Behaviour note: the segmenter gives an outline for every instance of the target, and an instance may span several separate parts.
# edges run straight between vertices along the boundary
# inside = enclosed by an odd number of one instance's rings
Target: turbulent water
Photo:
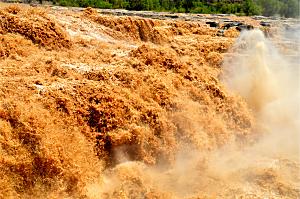
[[[270,41],[266,39],[261,31],[244,32],[238,39],[235,48],[242,48],[241,52],[233,57],[234,60],[229,60],[225,65],[226,72],[224,76],[225,82],[228,86],[245,98],[247,102],[253,109],[259,125],[265,129],[259,129],[256,131],[266,131],[263,136],[262,142],[262,146],[264,150],[268,151],[268,154],[278,154],[299,158],[299,118],[299,105],[298,103],[300,95],[299,90],[299,66],[290,62],[281,54],[278,51]]]
[[[300,198],[300,163],[299,154],[300,110],[299,73],[299,39],[291,32],[281,32],[274,28],[262,31],[257,29],[240,33],[233,28],[225,31],[223,36],[218,36],[218,29],[208,27],[202,21],[160,20],[126,16],[120,17],[104,15],[90,8],[82,12],[57,7],[49,8],[31,8],[27,6],[11,6],[1,5],[0,18],[0,198],[186,198],[190,199],[219,198]],[[259,22],[248,18],[231,17],[258,27]],[[288,39],[293,43],[287,47],[280,42]],[[274,37],[266,38],[266,33],[272,33]]]

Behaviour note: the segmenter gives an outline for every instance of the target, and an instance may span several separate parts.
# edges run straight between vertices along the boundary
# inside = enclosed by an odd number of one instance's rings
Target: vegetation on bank
[[[92,7],[99,8],[119,8],[131,10],[145,10],[164,11],[179,12],[202,13],[206,14],[215,13],[237,14],[240,15],[259,15],[270,16],[277,15],[287,17],[295,17],[299,16],[299,0],[53,0],[54,3],[59,5],[66,6]]]

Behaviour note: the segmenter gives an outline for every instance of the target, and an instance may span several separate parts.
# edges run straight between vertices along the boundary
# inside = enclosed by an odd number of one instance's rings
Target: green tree
[[[266,16],[270,16],[278,14],[282,16],[289,17],[295,17],[299,16],[299,0],[245,0],[241,1],[225,0],[51,0],[55,3],[65,6],[76,6],[87,7],[89,6],[99,8],[124,8],[132,10],[155,10],[164,11],[181,12],[204,13],[232,13],[237,14],[239,13],[249,15],[258,15],[262,14]]]
[[[192,9],[193,5],[193,1],[191,0],[185,0],[183,3],[183,7],[184,7],[186,12],[188,12]]]
[[[284,6],[283,2],[278,0],[259,0],[258,2],[260,6],[261,4],[262,10],[262,14],[266,16],[270,16],[278,14],[280,14],[281,7],[282,9]]]
[[[174,8],[176,8],[174,0],[162,0],[160,1],[161,7],[163,10],[174,10]]]
[[[285,0],[282,5],[279,13],[280,13],[281,16],[290,17],[299,17],[299,8],[300,10],[299,0]]]
[[[126,0],[110,0],[109,3],[111,3],[114,9],[115,8],[127,8],[129,6],[129,2]]]
[[[158,0],[152,0],[153,7],[151,8],[154,10],[159,10],[161,8],[160,3],[160,1]]]
[[[243,3],[242,7],[245,14],[248,15],[260,15],[262,12],[262,8],[254,2],[252,1],[254,0],[245,0]]]

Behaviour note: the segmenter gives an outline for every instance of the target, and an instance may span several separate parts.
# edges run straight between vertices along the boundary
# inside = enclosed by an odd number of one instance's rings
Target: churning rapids
[[[259,30],[259,21],[246,17],[231,16],[232,20],[245,21],[257,28],[239,33],[234,27],[224,31],[224,35],[219,36],[217,28],[208,27],[204,21],[189,21],[106,15],[91,8],[81,11],[56,7],[48,8],[0,4],[0,198],[85,198],[89,199],[106,198],[208,199],[213,198],[285,198],[295,199],[300,197],[300,174],[299,137],[300,128],[299,39],[294,30],[289,32],[280,26]]]

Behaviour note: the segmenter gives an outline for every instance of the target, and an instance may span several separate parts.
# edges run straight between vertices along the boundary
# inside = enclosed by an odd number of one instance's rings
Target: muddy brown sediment
[[[239,149],[252,144],[257,137],[256,122],[253,112],[244,99],[226,88],[220,80],[222,60],[240,32],[233,29],[225,31],[224,37],[217,36],[217,29],[211,28],[201,22],[188,22],[177,20],[146,19],[139,17],[119,17],[100,14],[91,9],[87,9],[83,12],[78,12],[20,6],[9,6],[0,10],[0,138],[0,198],[176,198],[228,198],[237,196],[251,198],[247,191],[241,189],[242,183],[212,172],[207,161],[209,154],[234,141]],[[265,192],[279,191],[281,196],[292,199],[299,193],[293,184],[290,184],[280,177],[280,170],[254,170],[250,168],[246,171],[237,171],[235,176],[251,176],[252,187],[260,187],[259,191],[252,193],[253,196],[261,197]],[[295,165],[286,165],[287,170],[300,166],[296,162]]]
[[[1,21],[0,32],[1,34],[12,33],[16,33],[21,35],[32,41],[32,42],[48,48],[53,48],[70,47],[71,43],[64,31],[54,22],[49,18],[47,18],[45,11],[37,9],[31,9],[23,10],[16,6],[12,6],[1,10]]]

